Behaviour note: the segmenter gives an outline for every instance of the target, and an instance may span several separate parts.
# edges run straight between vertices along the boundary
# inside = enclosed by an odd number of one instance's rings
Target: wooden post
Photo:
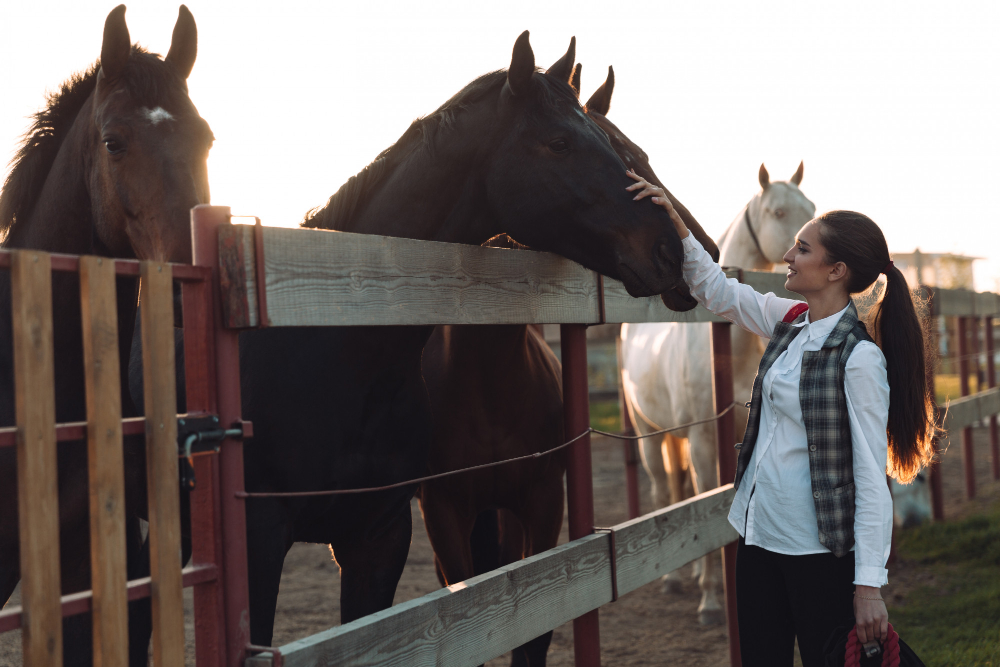
[[[714,403],[717,414],[728,408],[734,401],[734,388],[731,337],[731,325],[727,323],[711,323],[713,385]],[[732,542],[722,549],[723,578],[726,603],[726,615],[731,667],[741,667],[741,660],[736,602],[736,585],[735,566],[737,542]],[[720,484],[729,483],[735,478],[737,460],[735,446],[735,421],[733,409],[717,420],[718,476]]]
[[[114,260],[90,256],[80,258],[80,285],[86,395],[90,514],[90,545],[92,584],[93,654],[95,667],[125,667],[128,663],[128,618],[126,544],[124,510],[125,498],[117,312],[116,278]]]
[[[638,464],[639,460],[638,447],[638,441],[634,440],[622,440],[626,477],[626,487],[629,519],[637,518],[641,514],[638,478]],[[616,339],[618,367],[617,378],[618,384],[621,427],[623,435],[634,436],[636,432],[629,413],[622,380],[622,370],[621,337]]]
[[[970,392],[969,381],[970,352],[968,323],[971,318],[959,316],[957,326],[959,342],[958,348],[961,396],[968,396]],[[961,442],[966,494],[966,498],[970,500],[975,498],[975,481],[973,435],[971,425],[962,429]]]
[[[150,561],[152,586],[153,660],[158,667],[171,667],[184,664],[184,640],[179,502],[176,393],[172,275],[169,263],[142,262],[140,266],[140,292],[146,428],[146,442]]]
[[[220,446],[218,458],[218,486],[222,543],[222,580],[224,604],[226,667],[242,667],[250,640],[245,500],[236,496],[244,490],[242,441],[227,438]],[[224,328],[220,304],[213,305],[214,368],[216,403],[221,424],[227,428],[241,419],[238,331]],[[230,209],[226,207],[200,205],[191,210],[193,264],[213,267],[211,293],[220,294],[218,229],[230,221]]]
[[[57,482],[51,269],[50,255],[41,251],[23,250],[13,254],[11,265],[11,290],[17,436],[18,507],[21,575],[23,660],[26,667],[45,667],[62,664],[60,556]]]
[[[589,403],[586,348],[586,325],[576,324],[562,324],[561,329],[561,343],[564,403],[564,428],[567,439],[575,436],[589,429]],[[570,446],[567,464],[567,484],[569,539],[574,540],[593,534],[594,518],[590,438],[588,434]],[[596,609],[574,620],[575,667],[600,667],[599,617]]]
[[[988,389],[996,386],[996,380],[994,356],[995,355],[992,322],[993,317],[985,317],[984,322],[984,332],[986,356],[986,377]],[[1000,480],[1000,438],[998,438],[998,431],[997,414],[989,416],[989,425],[993,480]]]

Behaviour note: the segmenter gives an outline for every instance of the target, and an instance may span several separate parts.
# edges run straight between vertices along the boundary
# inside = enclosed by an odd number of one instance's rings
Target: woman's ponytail
[[[892,265],[886,269],[886,284],[879,303],[870,310],[867,320],[870,332],[886,358],[890,391],[890,401],[887,430],[889,445],[888,474],[902,483],[910,482],[921,469],[930,463],[934,453],[933,442],[936,435],[934,403],[926,373],[929,363],[933,358],[929,353],[927,331],[916,309],[913,296],[902,273]]]
[[[886,275],[886,284],[877,301],[868,311],[866,321],[869,333],[881,349],[886,360],[890,397],[887,431],[888,441],[888,474],[902,483],[910,482],[921,469],[930,463],[934,453],[934,440],[938,434],[935,423],[934,400],[925,370],[933,364],[933,353],[928,344],[926,318],[920,315],[904,276],[890,261],[888,249],[882,232],[872,220],[862,214],[849,211],[832,211],[819,217],[821,239],[827,251],[827,263],[844,262],[850,272],[848,290],[852,294],[862,293],[874,286],[881,272]]]

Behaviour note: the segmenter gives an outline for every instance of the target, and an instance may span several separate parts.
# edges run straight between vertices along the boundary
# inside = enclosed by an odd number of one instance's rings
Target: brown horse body
[[[207,155],[212,140],[210,130],[188,98],[186,80],[196,58],[196,27],[190,12],[182,5],[166,60],[132,45],[124,17],[125,6],[118,6],[106,19],[100,63],[70,80],[38,115],[0,194],[0,229],[5,249],[31,248],[51,252],[182,262],[191,261],[189,208],[208,200]],[[88,467],[86,445],[79,441],[58,444],[58,479],[62,592],[68,594],[90,588]],[[86,420],[79,280],[75,274],[58,273],[53,276],[56,417],[59,422]],[[18,492],[14,449],[3,447],[0,451],[0,603],[8,601],[20,577],[18,529]],[[141,439],[125,444],[126,505],[130,576],[148,576],[148,560],[144,565],[139,519],[146,514],[144,449]],[[0,272],[0,426],[15,423],[9,272]],[[127,365],[135,318],[138,282],[133,278],[117,279],[118,327],[124,417],[136,415],[127,391]],[[65,664],[91,664],[89,614],[67,618],[64,624]],[[145,665],[150,624],[148,602],[130,605],[134,613],[130,623],[132,663]]]
[[[561,367],[555,355],[534,328],[525,326],[439,326],[424,349],[422,366],[432,405],[433,431],[428,470],[432,474],[545,451],[564,442]],[[565,449],[551,455],[423,483],[420,490],[421,509],[443,583],[452,584],[487,570],[556,547],[563,519]],[[608,136],[612,146],[623,162],[648,180],[660,184],[642,151],[606,118],[614,82],[612,70],[608,79],[587,103],[587,114]],[[512,665],[543,665],[552,633],[547,633],[513,652]],[[477,518],[483,521],[491,510],[498,510],[498,534],[493,532],[493,548],[500,550],[492,557],[475,546],[484,540],[489,551],[489,528],[479,541],[474,536]],[[714,257],[718,257],[717,247],[683,205],[667,193],[692,230]],[[663,298],[675,310],[689,310],[694,302],[675,291]],[[579,90],[577,76],[573,85]]]

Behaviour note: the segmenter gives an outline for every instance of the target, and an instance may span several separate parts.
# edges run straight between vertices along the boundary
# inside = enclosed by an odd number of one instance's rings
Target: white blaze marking
[[[145,117],[153,124],[155,125],[162,121],[173,120],[174,118],[170,113],[161,107],[158,107],[154,109],[145,109],[144,112]]]

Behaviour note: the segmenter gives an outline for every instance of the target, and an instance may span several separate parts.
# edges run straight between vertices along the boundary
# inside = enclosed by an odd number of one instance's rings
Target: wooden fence
[[[298,326],[437,324],[513,324],[627,322],[724,322],[701,307],[682,314],[667,310],[658,297],[630,298],[620,281],[604,278],[564,258],[548,254],[345,233],[233,225],[220,231],[222,282],[228,286],[223,306],[227,326]],[[693,499],[613,527],[614,541],[608,533],[593,534],[500,569],[279,648],[280,658],[267,653],[249,659],[247,665],[356,665],[394,664],[475,665],[485,661],[612,600],[612,563],[616,565],[618,594],[626,593],[730,542],[737,536],[726,519],[733,492],[729,485]],[[1000,307],[997,295],[938,289],[933,300],[936,315],[994,314]],[[992,390],[952,402],[943,422],[947,429],[961,428],[1000,411],[1000,392]],[[734,270],[727,272],[760,291],[799,298],[783,289],[785,275]]]
[[[227,208],[202,206],[192,211],[195,267],[47,255],[36,251],[0,252],[0,268],[10,267],[12,275],[17,427],[0,429],[0,447],[17,445],[21,537],[22,607],[0,611],[0,631],[23,627],[26,665],[50,665],[61,661],[61,616],[93,610],[95,650],[106,664],[123,664],[126,601],[152,594],[156,664],[182,664],[181,586],[195,586],[196,650],[198,665],[245,665],[478,664],[600,606],[724,545],[729,593],[732,585],[731,543],[737,535],[726,520],[733,493],[731,484],[595,534],[592,514],[570,495],[571,543],[265,654],[248,657],[247,598],[241,448],[232,434],[195,461],[199,484],[192,496],[193,565],[182,572],[178,561],[177,426],[174,398],[171,280],[183,282],[188,405],[240,432],[237,330],[257,326],[314,326],[562,323],[584,347],[583,326],[599,322],[712,322],[718,409],[732,398],[727,325],[700,307],[686,313],[671,312],[655,297],[632,299],[619,281],[603,278],[565,259],[547,254],[332,232],[231,225]],[[85,438],[89,441],[93,590],[60,598],[55,442]],[[50,270],[79,271],[86,357],[87,424],[55,424]],[[122,436],[144,429],[147,436],[152,576],[146,581],[124,582]],[[143,333],[147,418],[120,419],[114,275],[143,277]],[[991,319],[1000,311],[1000,296],[938,290],[933,301],[936,315]],[[1000,411],[1000,390],[993,388],[953,402],[943,420],[952,431],[989,418]],[[731,271],[760,291],[783,294],[783,275]],[[589,490],[589,440],[583,439],[573,449],[588,465],[567,471]],[[731,478],[732,451],[720,446],[721,478]],[[989,385],[993,387],[991,336],[987,336]],[[567,403],[586,406],[586,386]],[[585,409],[582,420],[566,432],[586,429]],[[576,350],[573,364],[586,363]]]

